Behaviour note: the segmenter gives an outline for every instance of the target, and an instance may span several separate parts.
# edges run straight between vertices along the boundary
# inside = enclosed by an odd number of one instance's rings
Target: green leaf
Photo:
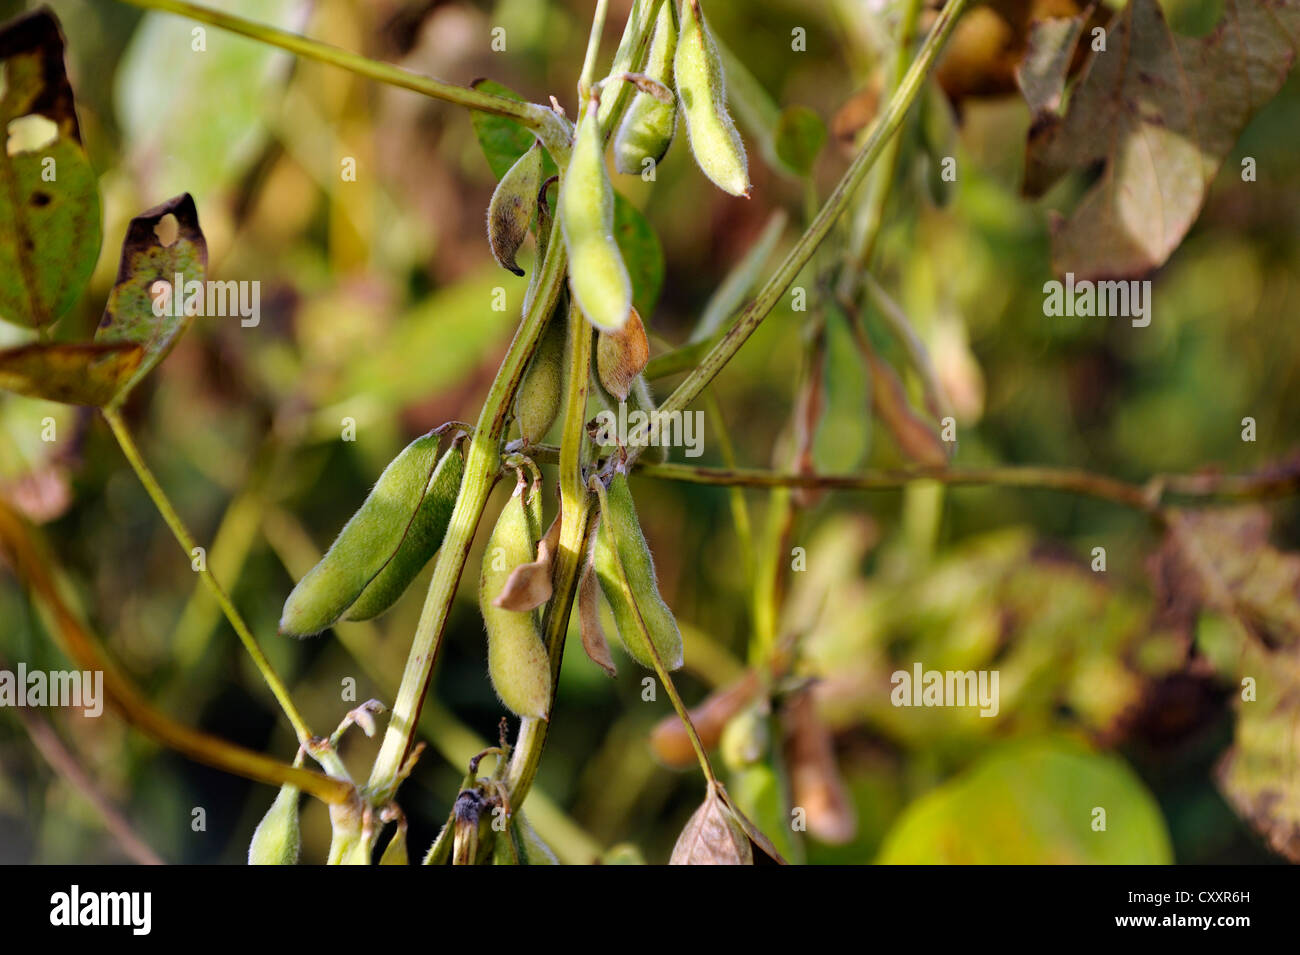
[[[118,274],[94,340],[100,343],[133,342],[144,346],[145,358],[118,396],[117,403],[168,353],[207,298],[201,291],[206,274],[207,250],[193,198],[187,192],[131,219],[123,244]]]
[[[620,194],[615,193],[614,236],[629,274],[633,291],[633,303],[648,324],[662,287],[665,267],[662,247],[655,231],[642,213]]]
[[[117,69],[114,98],[125,143],[130,143],[132,166],[155,194],[168,195],[186,190],[202,198],[233,186],[236,179],[251,166],[267,141],[268,92],[287,72],[291,56],[261,42],[165,13],[149,13],[141,21]],[[221,12],[247,17],[281,29],[293,29],[300,15],[295,0],[223,0]]]
[[[1173,860],[1169,836],[1156,802],[1127,764],[1115,756],[1088,751],[1078,744],[1063,740],[1019,742],[994,753],[965,773],[915,801],[903,812],[885,839],[878,861],[885,864],[1167,864]],[[1099,810],[1104,810],[1104,830],[1101,826]]]
[[[100,210],[96,179],[81,142],[73,95],[64,66],[64,42],[57,19],[47,10],[40,10],[0,28],[0,127],[5,139],[5,149],[0,152],[0,319],[35,328],[52,323],[73,305],[90,279],[101,244]]]
[[[111,403],[139,366],[146,353],[140,345],[128,343],[95,344],[89,343],[38,343],[0,351],[0,388],[28,396],[69,404],[101,406]]]
[[[494,176],[500,180],[514,164],[533,144],[536,138],[533,133],[513,120],[479,111],[472,111],[470,115],[472,125]],[[483,92],[522,102],[524,98],[506,86],[488,79],[480,79],[471,84],[473,88]],[[557,173],[557,168],[549,153],[544,153],[542,176],[544,180]]]
[[[809,176],[827,138],[827,129],[821,117],[811,108],[795,105],[782,110],[776,126],[774,148],[778,158],[792,172],[800,176]]]

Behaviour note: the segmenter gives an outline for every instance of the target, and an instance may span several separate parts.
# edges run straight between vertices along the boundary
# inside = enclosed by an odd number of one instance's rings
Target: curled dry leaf
[[[864,350],[864,356],[870,367],[873,405],[877,417],[887,428],[901,452],[910,459],[923,466],[942,467],[947,466],[949,445],[943,441],[933,427],[917,414],[908,401],[904,385],[894,369],[870,350]]]
[[[545,536],[538,542],[535,561],[517,566],[509,575],[500,593],[493,601],[494,606],[510,611],[521,612],[533,610],[545,603],[552,595],[552,570],[555,552],[558,546],[561,524],[561,516],[558,512]]]
[[[1071,95],[1065,116],[1049,116],[1032,126],[1027,149],[1024,190],[1029,196],[1042,196],[1067,170],[1102,171],[1067,218],[1052,222],[1052,268],[1058,276],[1072,271],[1080,280],[1137,278],[1163,264],[1196,220],[1212,182],[1249,120],[1281,87],[1296,60],[1300,33],[1300,0],[1225,3],[1218,26],[1202,37],[1179,36],[1171,30],[1156,0],[1134,0],[1115,13],[1105,32],[1106,52],[1094,52]]]
[[[596,356],[598,374],[602,384],[609,393],[621,401],[626,400],[638,376],[644,369],[649,359],[649,344],[642,320],[637,310],[632,307],[627,320],[620,330],[612,332],[601,331],[597,340]]]
[[[809,832],[821,841],[832,844],[843,844],[852,840],[857,830],[856,814],[841,777],[830,731],[816,711],[816,700],[813,690],[805,690],[790,697],[782,707],[782,722],[785,733],[785,755],[788,768],[793,806],[805,810]]]
[[[670,860],[670,865],[752,865],[754,860],[750,838],[718,791],[711,786],[706,800],[690,818],[676,842]]]
[[[592,564],[588,562],[582,574],[577,597],[579,612],[581,638],[584,650],[591,661],[598,665],[612,678],[617,672],[607,640],[599,619],[599,587]]]
[[[708,696],[703,702],[688,712],[704,746],[710,750],[718,745],[724,728],[729,721],[753,701],[760,687],[757,671],[746,671],[740,679]],[[664,718],[653,730],[650,737],[650,745],[656,757],[669,766],[685,767],[695,763],[696,756],[684,726],[676,715]]]

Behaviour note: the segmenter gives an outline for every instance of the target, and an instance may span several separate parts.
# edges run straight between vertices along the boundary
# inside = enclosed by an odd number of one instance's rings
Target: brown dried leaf
[[[545,603],[552,595],[552,570],[555,551],[558,546],[561,524],[561,516],[558,512],[545,536],[538,542],[535,561],[515,567],[507,579],[500,594],[493,601],[493,605],[513,612],[525,612],[533,610]]]
[[[758,673],[752,670],[730,685],[714,692],[698,705],[690,710],[689,714],[703,745],[708,749],[716,747],[726,724],[753,700],[759,689]],[[696,762],[696,756],[685,728],[677,715],[663,718],[652,730],[650,738],[651,749],[659,760],[672,767],[686,767]]]
[[[581,635],[583,647],[590,660],[603,669],[612,678],[617,672],[608,643],[599,619],[599,586],[592,566],[589,561],[583,572],[579,587],[578,602]]]
[[[933,427],[916,413],[909,403],[904,385],[894,369],[870,350],[864,350],[864,356],[870,367],[873,407],[878,418],[888,429],[899,449],[905,456],[923,466],[944,467],[948,464],[949,445],[943,441]]]
[[[641,317],[636,309],[632,308],[628,318],[620,330],[613,332],[601,331],[598,336],[596,353],[598,374],[602,384],[609,393],[621,401],[626,400],[638,375],[643,371],[649,359],[649,344]]]
[[[1081,13],[1075,17],[1047,19],[1035,22],[1031,25],[1024,57],[1015,70],[1016,81],[1036,122],[1059,109],[1068,72],[1084,27],[1085,15]]]
[[[1115,14],[1106,32],[1106,51],[1094,53],[1072,94],[1067,114],[1032,127],[1027,150],[1025,192],[1032,197],[1043,194],[1066,170],[1104,169],[1068,218],[1052,222],[1052,269],[1058,274],[1074,272],[1078,279],[1129,278],[1145,275],[1166,261],[1198,216],[1210,184],[1249,119],[1277,92],[1295,61],[1300,30],[1300,0],[1225,0],[1223,19],[1203,37],[1176,36],[1170,29],[1156,0],[1134,0]]]
[[[675,845],[669,865],[752,865],[754,860],[749,837],[717,790],[711,787],[705,801],[686,824]]]
[[[1252,506],[1220,510],[1189,512],[1171,511],[1168,516],[1169,530],[1150,567],[1162,605],[1185,616],[1203,607],[1231,617],[1264,648],[1300,646],[1300,555],[1278,551],[1268,542],[1271,517],[1263,507]]]

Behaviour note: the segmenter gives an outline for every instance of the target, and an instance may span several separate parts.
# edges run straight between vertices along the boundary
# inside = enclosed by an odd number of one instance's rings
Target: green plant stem
[[[800,238],[774,274],[695,367],[661,405],[660,412],[667,414],[684,410],[730,360],[782,297],[846,208],[866,175],[896,132],[923,85],[945,43],[970,0],[948,0],[908,71],[874,124],[867,140],[807,230]]]
[[[549,711],[553,712],[573,598],[586,555],[590,496],[583,477],[586,443],[585,423],[589,389],[593,330],[577,306],[572,305],[568,319],[566,358],[568,387],[562,424],[559,469],[561,504],[561,532],[553,572],[553,591],[544,622],[544,639],[548,650],[552,675],[552,698]],[[512,810],[520,809],[533,783],[545,744],[549,722],[526,717],[521,723],[506,776]]]
[[[120,0],[133,6],[175,14],[233,32],[288,51],[296,55],[338,67],[360,76],[471,109],[512,119],[537,133],[557,161],[567,156],[569,139],[566,123],[548,107],[502,97],[428,77],[274,27],[183,0]]]
[[[288,691],[270,664],[245,621],[208,567],[205,559],[199,573],[242,643],[291,724],[300,745],[305,746],[312,740],[313,734],[294,704]],[[129,463],[187,557],[191,557],[197,545],[139,451],[119,411],[114,408],[103,408],[102,413]]]
[[[732,469],[701,467],[681,464],[646,464],[640,466],[640,473],[669,480],[711,485],[780,488],[801,487],[832,490],[854,490],[869,491],[898,489],[918,480],[931,480],[950,486],[994,485],[1067,491],[1106,500],[1146,512],[1155,512],[1158,503],[1150,489],[1106,476],[1072,469],[1043,467],[919,468],[873,471],[854,475],[831,475],[777,472],[758,469]]]
[[[854,223],[848,251],[845,257],[845,268],[841,271],[837,294],[842,299],[855,300],[860,275],[869,269],[883,220],[885,208],[897,170],[901,138],[895,134],[888,140],[869,186],[871,191],[863,215]],[[898,88],[903,80],[923,0],[906,0],[899,25],[890,80],[890,92]]]
[[[579,114],[585,109],[590,92],[595,71],[595,66],[606,19],[608,0],[597,0],[589,35],[588,42],[578,84]]]
[[[559,295],[567,260],[564,245],[556,236],[549,242],[536,289],[487,396],[466,453],[465,473],[444,540],[437,554],[432,577],[381,748],[365,789],[373,805],[379,806],[391,801],[401,768],[415,738],[420,713],[440,647],[447,618],[479,522],[500,468],[500,441],[509,417],[513,396]]]

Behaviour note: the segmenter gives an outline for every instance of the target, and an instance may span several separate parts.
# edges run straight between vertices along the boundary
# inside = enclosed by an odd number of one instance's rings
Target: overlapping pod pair
[[[541,535],[542,516],[540,482],[530,488],[521,480],[504,507],[489,538],[482,562],[479,586],[479,602],[487,634],[488,667],[493,687],[504,704],[517,715],[546,719],[550,707],[552,684],[549,656],[542,638],[539,614],[533,607],[522,610],[508,609],[503,599],[512,575],[518,569],[535,564],[534,553]]]
[[[619,172],[626,174],[642,174],[649,165],[657,164],[667,152],[676,132],[677,112],[673,67],[677,44],[678,30],[675,0],[664,0],[659,9],[643,74],[652,83],[657,85],[664,95],[641,91],[635,94],[619,126],[614,139],[615,166]],[[635,21],[629,18],[629,25]]]
[[[439,459],[439,436],[432,432],[414,440],[386,468],[361,507],[347,523],[320,562],[302,578],[285,602],[279,632],[300,638],[317,634],[345,617],[351,620],[369,620],[390,608],[441,545],[459,489],[464,470],[464,453],[457,442]]]
[[[748,196],[750,188],[744,145],[726,106],[725,76],[719,51],[705,20],[698,0],[682,0],[680,31],[673,61],[673,75],[685,118],[692,152],[702,171],[720,188],[733,195]]]
[[[651,554],[641,529],[626,474],[618,469],[603,494],[599,525],[592,553],[592,564],[603,594],[612,611],[621,642],[629,654],[646,668],[655,669],[655,656],[668,671],[680,668],[683,662],[683,644],[680,631],[672,613],[660,595]]]

